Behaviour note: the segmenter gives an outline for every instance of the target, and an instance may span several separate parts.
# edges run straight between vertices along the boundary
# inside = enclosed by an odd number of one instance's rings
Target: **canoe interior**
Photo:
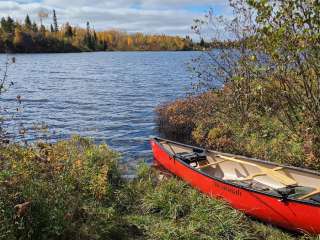
[[[244,157],[234,156],[227,154],[219,153],[212,151],[199,152],[199,150],[176,143],[160,140],[159,142],[165,150],[199,171],[204,173],[209,176],[227,182],[261,192],[274,195],[278,197],[284,197],[314,204],[320,205],[320,175],[310,171],[278,165],[271,163],[256,160]],[[192,155],[192,161],[188,161]],[[184,156],[187,156],[186,160]]]

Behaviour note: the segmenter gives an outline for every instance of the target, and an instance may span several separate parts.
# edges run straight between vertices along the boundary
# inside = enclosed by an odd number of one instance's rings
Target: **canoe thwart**
[[[314,191],[306,195],[299,197],[299,200],[305,200],[314,196],[320,194],[320,188],[319,188]]]

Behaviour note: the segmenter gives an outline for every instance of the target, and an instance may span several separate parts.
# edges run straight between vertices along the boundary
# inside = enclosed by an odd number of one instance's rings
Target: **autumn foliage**
[[[129,34],[125,32],[116,30],[102,31],[97,32],[91,28],[88,21],[86,28],[74,27],[67,23],[64,24],[59,28],[57,24],[57,18],[54,11],[54,24],[48,29],[43,25],[39,25],[32,23],[28,15],[23,23],[16,21],[9,17],[1,19],[0,32],[0,52],[24,52],[28,53],[33,52],[68,52],[91,51],[112,51],[116,50],[123,51],[165,51],[169,50],[173,51],[192,50],[197,44],[194,45],[190,37],[184,38],[177,36],[155,35],[146,35],[141,33]]]

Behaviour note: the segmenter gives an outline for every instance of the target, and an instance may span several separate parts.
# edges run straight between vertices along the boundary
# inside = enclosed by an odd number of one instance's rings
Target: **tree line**
[[[1,18],[0,25],[0,52],[17,52],[26,53],[49,52],[70,52],[93,51],[142,51],[177,51],[200,50],[206,49],[210,47],[221,48],[227,48],[236,46],[232,41],[212,41],[208,42],[203,39],[199,42],[195,42],[188,36],[184,37],[161,35],[148,35],[141,33],[130,34],[119,30],[97,31],[91,27],[89,22],[86,23],[86,28],[76,27],[67,22],[59,26],[58,22],[57,13],[53,9],[52,16],[52,24],[45,26],[42,21],[50,15],[46,12],[39,12],[38,14],[40,21],[40,25],[33,21],[28,14],[22,23],[9,16]]]
[[[43,19],[48,17],[48,13],[39,13],[40,25],[35,22],[27,15],[22,23],[9,16],[1,18],[0,25],[0,52],[20,52],[24,53],[43,52],[69,52],[92,51],[112,51],[116,50],[127,51],[135,51],[144,50],[151,51],[170,50],[175,51],[188,50],[192,50],[206,46],[204,42],[194,43],[190,37],[183,38],[178,36],[154,35],[146,35],[142,33],[131,34],[121,31],[116,30],[102,31],[96,32],[87,21],[86,28],[76,27],[67,22],[59,27],[56,11],[53,9],[52,18],[52,24],[48,26],[43,25]]]

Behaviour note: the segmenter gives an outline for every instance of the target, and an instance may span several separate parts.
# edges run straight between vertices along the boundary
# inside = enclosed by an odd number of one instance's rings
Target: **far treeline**
[[[0,27],[0,52],[38,53],[39,52],[70,52],[93,51],[138,51],[142,50],[149,51],[180,51],[199,50],[207,47],[212,44],[206,43],[203,39],[198,43],[194,43],[189,36],[184,38],[177,36],[155,35],[147,35],[140,33],[130,34],[117,30],[113,30],[97,32],[91,27],[88,21],[85,28],[71,26],[68,22],[59,27],[56,12],[53,10],[52,24],[48,28],[42,24],[43,18],[48,18],[48,13],[39,13],[40,25],[31,21],[28,14],[23,23],[17,21],[10,17],[2,17]],[[226,44],[220,43],[214,43],[218,47],[222,47]]]

